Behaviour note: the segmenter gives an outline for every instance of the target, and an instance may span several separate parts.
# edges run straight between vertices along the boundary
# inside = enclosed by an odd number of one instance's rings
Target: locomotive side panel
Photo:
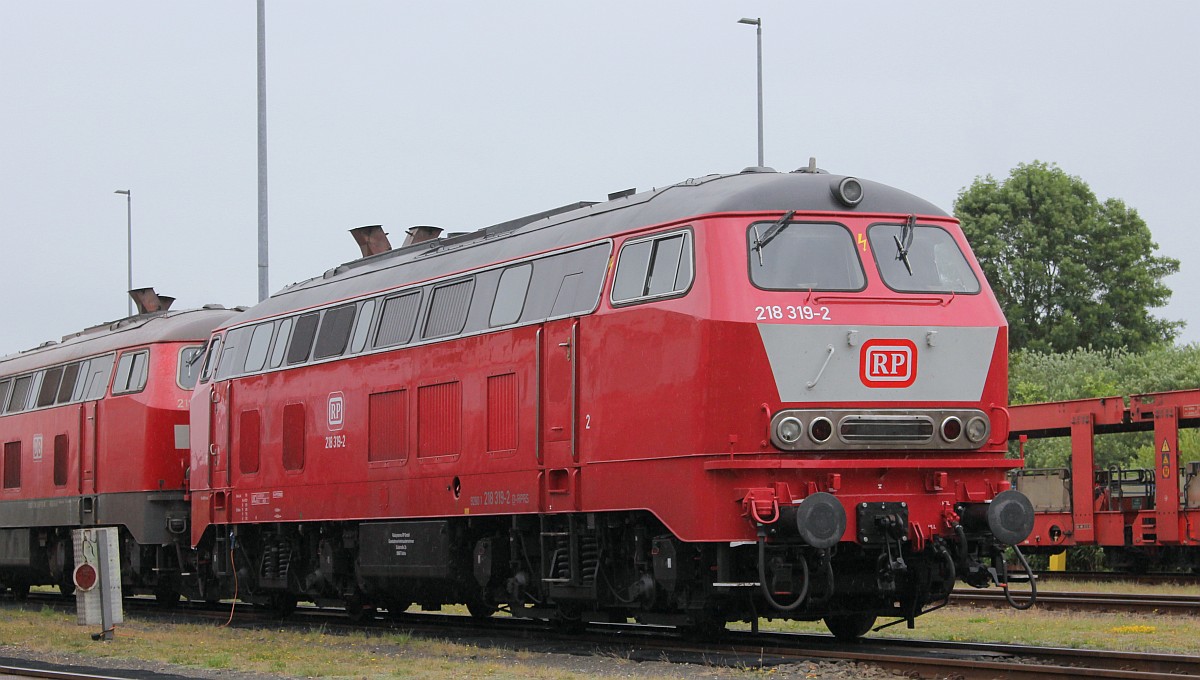
[[[468,515],[483,512],[534,512],[537,508],[536,360],[539,328],[527,327],[506,333],[490,334],[324,364],[300,373],[283,371],[236,380],[226,417],[231,435],[231,520],[235,522],[284,521]],[[298,413],[298,420],[289,420],[288,412]]]

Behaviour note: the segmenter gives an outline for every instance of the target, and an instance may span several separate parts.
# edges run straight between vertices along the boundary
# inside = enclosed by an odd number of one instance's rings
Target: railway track
[[[1080,571],[1069,571],[1065,572],[1043,571],[1036,574],[1039,583],[1072,582],[1116,583],[1125,584],[1152,585],[1177,585],[1200,586],[1200,574],[1178,573],[1159,573],[1135,574],[1112,572]]]
[[[1003,678],[1030,679],[1082,677],[1097,678],[1133,678],[1137,680],[1200,680],[1200,658],[1181,655],[1050,648],[1013,645],[867,638],[857,644],[841,644],[829,635],[728,631],[712,641],[698,642],[681,636],[673,629],[624,624],[598,624],[574,634],[566,634],[540,623],[504,617],[481,620],[449,614],[406,613],[389,620],[378,618],[359,624],[351,622],[341,611],[304,607],[283,622],[271,612],[239,605],[232,625],[249,628],[278,628],[281,624],[306,628],[318,627],[333,633],[374,629],[381,631],[400,628],[413,635],[450,640],[478,646],[500,646],[538,653],[599,655],[635,661],[669,661],[675,663],[750,668],[766,668],[808,662],[854,661],[898,671],[913,677]],[[185,618],[225,621],[230,605],[189,607],[166,612],[148,600],[126,601],[139,617],[169,625]],[[61,674],[32,676],[83,680],[131,677],[108,669],[93,676],[87,669],[64,669]],[[0,679],[6,674],[30,676],[0,669]]]
[[[1128,612],[1200,616],[1200,595],[1129,594],[1125,593],[1079,592],[1051,592],[1039,591],[1035,607],[1045,610]],[[959,605],[1005,607],[1009,606],[1002,593],[981,590],[955,589],[951,596],[951,604]]]
[[[1050,648],[1010,645],[909,640],[868,639],[856,644],[839,643],[830,636],[810,634],[729,632],[712,641],[700,643],[683,638],[671,630],[624,624],[594,625],[577,634],[565,634],[525,621],[503,618],[480,621],[459,615],[404,614],[398,623],[409,634],[450,639],[475,645],[500,646],[539,653],[599,655],[633,661],[667,661],[678,664],[767,669],[806,662],[852,661],[898,671],[911,677],[976,679],[1001,677],[1019,680],[1043,680],[1047,678],[1130,678],[1134,680],[1200,680],[1200,659],[1179,655]],[[107,670],[100,672],[89,669],[17,669],[0,667],[0,676],[35,677],[69,680],[103,680],[134,677],[135,673]],[[318,623],[327,631],[362,630],[329,610],[298,611],[290,625],[310,627]],[[254,628],[280,626],[279,618],[244,612],[236,625]],[[392,625],[377,620],[371,627],[387,629]],[[218,612],[208,611],[207,619]]]
[[[45,678],[57,680],[124,680],[131,676],[117,676],[96,674],[88,672],[71,671],[18,665],[0,665],[0,680],[11,680],[27,678]],[[138,677],[144,677],[143,673]]]

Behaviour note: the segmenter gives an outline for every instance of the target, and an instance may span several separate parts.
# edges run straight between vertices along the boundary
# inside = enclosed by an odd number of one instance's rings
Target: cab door
[[[229,384],[213,380],[222,347],[222,336],[214,335],[209,343],[204,364],[198,384],[193,392],[189,414],[190,420],[190,467],[188,473],[193,512],[192,531],[193,544],[197,543],[208,524],[227,522],[229,475],[228,457],[229,453],[228,438]]]
[[[231,484],[229,459],[230,455],[230,419],[232,411],[232,396],[233,392],[232,381],[213,382],[209,398],[209,438],[208,442],[209,464],[209,487],[214,490],[227,489]]]
[[[96,457],[99,429],[97,401],[83,401],[79,406],[79,423],[80,431],[77,440],[79,444],[79,475],[78,482],[80,498],[80,525],[95,525]]]
[[[569,318],[545,323],[539,331],[538,380],[538,460],[540,468],[542,510],[548,512],[580,510],[580,469],[577,445],[578,416],[577,383],[579,356],[579,328],[577,319]]]

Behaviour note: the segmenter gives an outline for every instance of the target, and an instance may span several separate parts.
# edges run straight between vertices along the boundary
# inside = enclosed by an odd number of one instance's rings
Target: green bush
[[[1013,405],[1050,401],[1107,397],[1123,397],[1154,392],[1200,388],[1200,343],[1184,346],[1161,345],[1140,354],[1121,349],[1107,350],[1080,349],[1066,353],[1014,352],[1010,357],[1009,401]],[[1112,466],[1154,467],[1155,453],[1151,433],[1131,433],[1096,437],[1096,466],[1100,468]],[[1026,468],[1067,467],[1070,454],[1069,438],[1030,440],[1025,446]],[[1200,460],[1200,433],[1193,429],[1180,431],[1181,462]]]

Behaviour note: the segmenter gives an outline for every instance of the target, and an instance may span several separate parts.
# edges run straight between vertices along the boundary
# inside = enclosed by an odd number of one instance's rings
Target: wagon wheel
[[[30,589],[30,584],[17,582],[9,585],[9,589],[16,601],[21,602],[27,600]]]
[[[377,609],[374,605],[365,603],[360,593],[356,593],[346,597],[344,605],[347,614],[351,621],[355,623],[363,623],[374,619],[378,613]]]
[[[399,621],[408,608],[412,606],[412,601],[408,600],[393,600],[388,602],[386,607],[388,618],[393,621]]]
[[[182,596],[176,589],[168,585],[159,585],[154,591],[154,596],[157,604],[161,607],[167,609],[173,608],[177,606],[181,600]]]
[[[285,592],[281,593],[278,592],[269,594],[264,607],[274,614],[280,617],[286,617],[295,611],[299,599],[293,594]]]
[[[485,619],[490,617],[498,610],[495,605],[488,604],[480,600],[467,602],[467,608],[472,617],[478,619]]]
[[[824,621],[828,629],[839,641],[848,642],[856,641],[870,631],[877,619],[876,615],[868,612],[858,612],[849,614],[830,615],[825,617]]]
[[[582,607],[574,603],[560,603],[557,608],[554,620],[555,625],[564,632],[571,633],[577,633],[583,631],[585,626],[582,615]]]
[[[725,631],[726,621],[724,617],[715,613],[706,611],[693,613],[691,623],[680,626],[680,630],[685,636],[703,640],[713,640],[719,638]]]

